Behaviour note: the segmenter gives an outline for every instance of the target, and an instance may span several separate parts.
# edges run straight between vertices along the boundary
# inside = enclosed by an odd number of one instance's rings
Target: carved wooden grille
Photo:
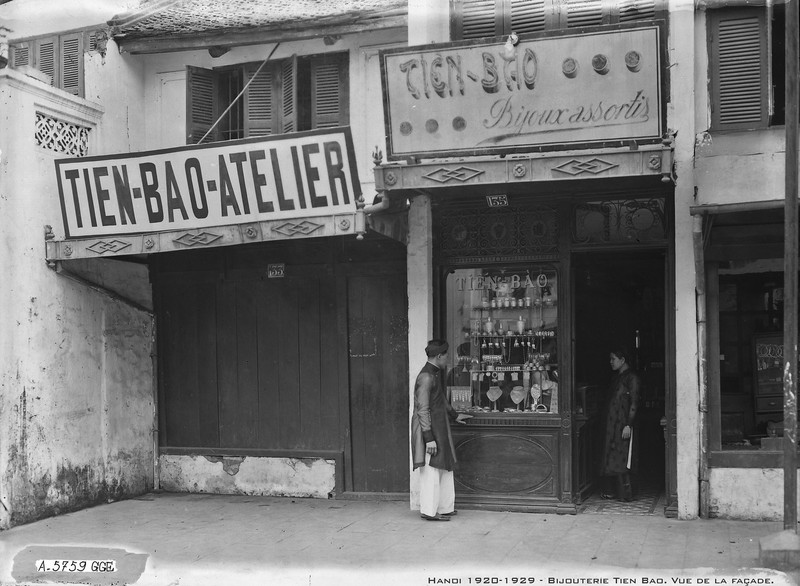
[[[499,261],[536,259],[558,255],[558,231],[556,209],[542,206],[507,210],[478,209],[444,210],[435,217],[436,248],[438,257],[457,263],[461,262],[468,263],[478,259]]]
[[[88,146],[89,128],[83,127],[56,119],[41,113],[37,112],[36,119],[36,130],[35,134],[37,145],[43,148],[70,156],[80,157],[88,155]]]
[[[593,244],[630,244],[666,242],[668,223],[664,198],[638,198],[636,199],[596,201],[582,203],[575,206],[573,216],[573,242],[578,245]]]

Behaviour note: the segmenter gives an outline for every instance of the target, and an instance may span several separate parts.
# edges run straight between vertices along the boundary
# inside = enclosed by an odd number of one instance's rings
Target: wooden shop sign
[[[66,238],[79,238],[193,229],[273,220],[290,219],[354,212],[361,192],[349,127],[296,133],[271,137],[117,155],[57,160],[55,164]]]
[[[382,83],[385,96],[385,121],[389,144],[389,158],[451,156],[565,148],[590,144],[625,144],[657,141],[662,137],[661,30],[658,24],[642,26],[599,27],[579,33],[519,38],[516,44],[505,38],[381,50]]]

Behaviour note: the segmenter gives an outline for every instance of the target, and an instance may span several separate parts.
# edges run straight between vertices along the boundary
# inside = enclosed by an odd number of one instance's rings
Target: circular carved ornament
[[[146,238],[144,244],[146,249],[151,249],[155,246],[155,242],[153,238]]]
[[[527,173],[527,167],[521,163],[516,163],[513,168],[513,173],[514,177],[519,178],[524,177]]]
[[[567,429],[571,427],[571,417],[568,415],[566,415],[562,418],[561,423],[561,427],[565,429]]]
[[[385,175],[384,179],[386,184],[391,185],[395,185],[397,181],[397,177],[395,173],[391,171],[390,171],[385,174]]]
[[[73,249],[71,245],[67,244],[68,245],[65,245],[63,249],[65,257],[66,256],[71,256],[73,252]]]
[[[257,234],[257,230],[253,227],[251,226],[247,228],[246,227],[245,233],[247,237],[252,239],[256,238]]]
[[[342,219],[341,219],[339,224],[342,231],[346,231],[349,230],[350,226],[350,222],[348,219],[344,218]]]
[[[648,162],[648,167],[652,170],[659,170],[661,167],[661,157],[658,155],[650,155]]]

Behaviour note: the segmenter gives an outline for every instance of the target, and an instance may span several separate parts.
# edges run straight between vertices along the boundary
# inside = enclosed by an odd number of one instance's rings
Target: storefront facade
[[[2,255],[5,275],[25,286],[2,289],[10,323],[2,337],[5,360],[1,373],[10,403],[0,413],[3,429],[1,526],[159,488],[181,491],[409,499],[417,507],[417,480],[408,463],[409,407],[426,340],[441,335],[452,343],[448,387],[457,406],[476,417],[454,430],[461,465],[456,478],[458,507],[572,513],[597,484],[596,456],[610,345],[628,345],[644,380],[638,475],[667,494],[665,515],[779,519],[782,508],[781,455],[769,442],[781,429],[773,363],[782,316],[781,215],[783,152],[779,70],[781,9],[772,3],[552,2],[414,0],[391,7],[372,5],[358,33],[348,24],[220,35],[148,34],[147,22],[116,20],[110,35],[59,34],[59,50],[82,46],[78,87],[60,87],[74,76],[56,70],[58,90],[28,71],[45,55],[43,39],[10,39],[9,68],[0,74],[0,90],[20,115],[0,122],[4,185],[14,185],[15,197],[0,200],[10,253]],[[742,113],[724,74],[741,45],[760,57],[752,76],[752,108]],[[243,109],[222,114],[241,90]],[[204,216],[202,189],[215,208]],[[47,214],[31,218],[31,205]]]
[[[376,168],[376,187],[388,197],[409,197],[409,291],[431,296],[429,322],[411,319],[410,340],[432,335],[449,339],[452,350],[447,385],[454,406],[475,416],[466,425],[453,428],[457,456],[456,489],[458,506],[508,510],[574,512],[596,485],[609,352],[615,344],[629,345],[646,382],[641,413],[643,477],[669,492],[668,514],[677,515],[675,434],[666,442],[665,423],[675,420],[673,325],[667,310],[674,302],[674,185],[672,175],[673,145],[665,124],[665,21],[653,19],[587,31],[562,31],[419,46],[382,52],[389,161]],[[458,14],[451,14],[449,33],[459,30]]]

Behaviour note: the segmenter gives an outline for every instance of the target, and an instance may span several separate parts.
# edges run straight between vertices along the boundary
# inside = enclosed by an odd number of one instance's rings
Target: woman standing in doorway
[[[610,352],[610,365],[615,374],[610,385],[602,456],[601,473],[604,483],[602,494],[603,498],[617,498],[624,501],[632,501],[632,490],[630,478],[630,470],[635,459],[634,449],[637,443],[634,439],[634,429],[639,401],[641,384],[639,376],[631,368],[629,363],[631,356],[626,349],[618,347]]]

